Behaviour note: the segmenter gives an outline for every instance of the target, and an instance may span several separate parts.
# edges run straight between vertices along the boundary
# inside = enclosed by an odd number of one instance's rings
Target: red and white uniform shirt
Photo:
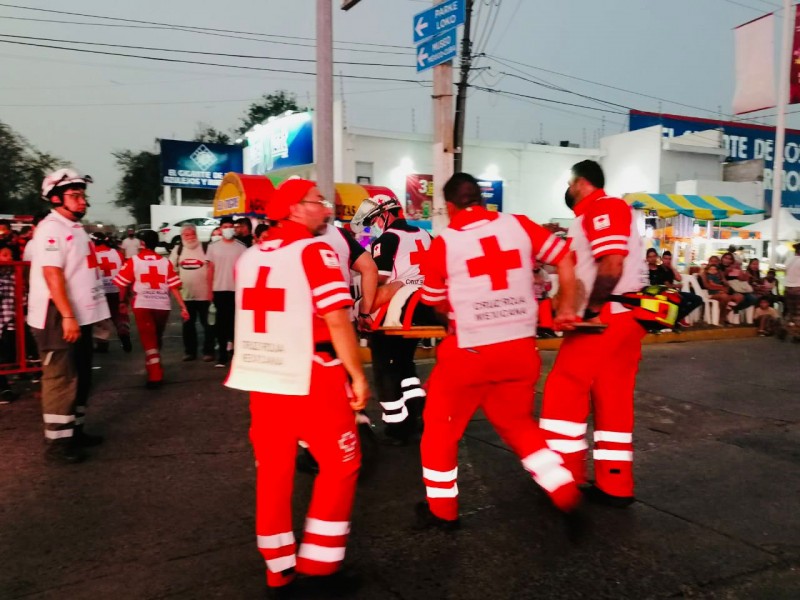
[[[32,240],[30,282],[27,323],[33,328],[44,329],[51,295],[43,274],[43,267],[57,267],[63,270],[67,294],[78,324],[82,326],[92,324],[110,317],[102,281],[98,268],[94,245],[80,223],[72,221],[53,210],[37,227]]]
[[[422,286],[424,279],[420,272],[420,265],[425,253],[431,245],[431,237],[426,231],[410,225],[403,219],[396,219],[387,229],[372,245],[372,255],[379,271],[379,276],[388,278],[385,283],[400,281],[404,284]]]
[[[349,288],[352,283],[351,270],[353,265],[365,251],[358,243],[352,235],[347,231],[328,224],[326,233],[316,238],[317,240],[326,242],[333,248],[340,260],[340,268],[343,277]]]
[[[114,283],[121,287],[132,285],[135,295],[132,308],[139,309],[170,310],[170,289],[181,287],[181,283],[172,265],[167,259],[148,249],[144,249],[128,260],[114,279]]]
[[[623,272],[612,294],[621,294],[639,290],[648,283],[647,269],[643,260],[644,254],[644,245],[637,230],[632,208],[621,199],[609,196],[602,190],[597,190],[574,207],[576,218],[569,228],[568,235],[576,264],[576,276],[583,284],[586,294],[583,303],[578,308],[578,314],[582,314],[588,303],[588,297],[594,286],[597,270],[597,260],[608,255],[620,255],[624,257]],[[610,306],[611,313],[627,312],[629,309],[614,301]]]
[[[330,245],[312,236],[303,225],[284,220],[279,226],[271,229],[269,238],[247,250],[237,261],[235,271],[236,304],[234,356],[226,386],[247,391],[300,396],[309,394],[313,361],[324,361],[313,353],[315,344],[330,341],[330,333],[323,317],[328,312],[352,307],[352,299],[341,271],[339,257]]]
[[[101,275],[105,293],[108,294],[119,294],[119,288],[112,282],[124,264],[126,260],[123,255],[119,250],[105,246],[95,247],[95,251],[97,258],[97,267]]]
[[[439,237],[434,240],[423,264],[424,283],[421,301],[433,305],[449,302],[451,319],[454,323],[458,348],[467,348],[532,337],[536,334],[537,304],[533,290],[533,261],[556,264],[569,252],[566,243],[523,216],[491,212],[482,207],[471,207],[458,213]]]

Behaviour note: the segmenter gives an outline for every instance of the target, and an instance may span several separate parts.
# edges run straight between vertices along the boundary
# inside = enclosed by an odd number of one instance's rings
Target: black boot
[[[120,335],[120,339],[123,350],[126,353],[130,353],[132,350],[132,346],[131,339],[130,335]]]
[[[76,464],[85,460],[86,455],[82,448],[70,438],[56,440],[50,441],[45,452],[45,458],[50,462],[61,464]]]
[[[451,532],[460,528],[460,519],[450,520],[443,519],[433,514],[430,510],[428,503],[424,500],[415,505],[416,522],[414,524],[413,529],[421,531],[434,528],[439,529],[445,532]]]
[[[101,354],[108,353],[109,349],[109,342],[105,340],[97,340],[95,345],[94,352]]]
[[[616,496],[606,493],[594,484],[581,489],[584,496],[590,502],[616,508],[626,508],[635,502],[635,497],[631,496],[628,497]]]

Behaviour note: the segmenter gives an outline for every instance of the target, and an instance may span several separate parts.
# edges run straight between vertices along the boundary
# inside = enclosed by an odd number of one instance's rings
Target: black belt
[[[315,344],[314,349],[315,353],[325,353],[329,354],[332,358],[336,358],[337,356],[334,346],[331,342],[319,342]]]

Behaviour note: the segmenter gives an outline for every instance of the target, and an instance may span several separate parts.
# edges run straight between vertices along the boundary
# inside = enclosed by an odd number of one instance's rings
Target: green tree
[[[205,123],[200,122],[197,126],[197,129],[194,136],[194,141],[207,143],[230,144],[231,142],[231,137],[229,134],[219,130]]]
[[[261,123],[271,116],[279,116],[288,110],[297,111],[304,111],[308,109],[302,108],[297,104],[296,95],[284,90],[280,90],[270,94],[264,94],[260,100],[250,105],[246,115],[242,120],[242,124],[237,131],[240,135],[243,134],[257,124]]]
[[[162,191],[160,172],[160,153],[145,151],[136,152],[129,150],[115,151],[113,155],[122,174],[121,180],[118,184],[115,205],[127,209],[137,223],[147,223],[150,219],[150,204],[159,204]]]
[[[52,155],[41,152],[29,143],[26,139],[4,123],[0,121],[0,162],[3,166],[3,175],[0,179],[0,208],[3,213],[20,214],[30,214],[41,212],[45,207],[40,197],[41,184],[46,173],[54,169],[56,165],[64,166],[64,162]]]

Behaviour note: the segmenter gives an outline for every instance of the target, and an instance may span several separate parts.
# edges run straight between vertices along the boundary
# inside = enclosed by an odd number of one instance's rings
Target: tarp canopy
[[[624,200],[631,206],[637,209],[655,211],[659,218],[669,218],[681,214],[697,220],[717,220],[726,219],[733,215],[743,215],[764,214],[764,210],[751,207],[730,196],[714,196],[633,193],[624,195]]]
[[[268,203],[276,187],[268,177],[260,175],[245,175],[231,172],[225,175],[216,192],[214,200],[214,217],[229,216],[238,216],[265,217]],[[396,195],[387,187],[344,183],[335,183],[336,219],[345,222],[349,222],[363,200],[378,195],[384,194],[396,199]]]
[[[276,188],[268,177],[257,175],[246,175],[229,172],[223,178],[215,193],[213,217],[230,216],[243,216],[264,217],[266,206]]]
[[[780,208],[778,227],[778,235],[779,241],[789,241],[800,240],[800,221],[786,208]],[[772,217],[747,226],[739,228],[739,231],[746,232],[759,232],[762,239],[770,239],[774,220]]]

